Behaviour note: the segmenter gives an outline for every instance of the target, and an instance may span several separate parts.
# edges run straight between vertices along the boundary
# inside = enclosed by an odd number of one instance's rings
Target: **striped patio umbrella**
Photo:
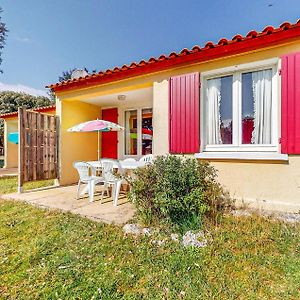
[[[97,132],[98,134],[98,151],[97,149],[98,157],[98,161],[100,158],[99,135],[100,130],[101,132],[120,131],[126,129],[118,124],[109,121],[101,120],[96,119],[98,120],[96,120],[88,121],[74,126],[68,129],[68,132]]]

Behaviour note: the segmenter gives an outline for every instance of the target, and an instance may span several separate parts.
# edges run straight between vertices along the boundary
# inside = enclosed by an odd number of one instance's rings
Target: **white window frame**
[[[280,85],[279,76],[279,69],[280,61],[278,58],[274,58],[256,62],[238,65],[221,69],[204,72],[201,75],[201,98],[204,101],[201,101],[200,107],[202,114],[200,127],[201,143],[200,147],[202,152],[279,152],[279,144],[278,140],[280,127],[279,129],[279,90]],[[264,69],[272,69],[272,119],[274,123],[272,125],[272,143],[268,145],[242,144],[242,91],[241,87],[242,83],[241,79],[242,77],[242,73],[246,73],[263,70]],[[207,145],[206,140],[207,128],[205,104],[207,81],[209,79],[215,78],[233,75],[233,88],[232,93],[233,97],[232,108],[233,130],[232,135],[232,144]]]
[[[137,158],[142,157],[142,110],[147,109],[151,109],[152,111],[152,119],[153,117],[153,109],[154,108],[146,106],[148,107],[144,107],[125,109],[123,110],[124,118],[124,128],[125,126],[124,134],[124,142],[123,149],[124,157],[127,158]],[[128,112],[129,111],[137,111],[137,154],[135,155],[126,154],[126,112]],[[153,146],[153,139],[152,141],[152,148]],[[152,150],[153,152],[153,147]]]

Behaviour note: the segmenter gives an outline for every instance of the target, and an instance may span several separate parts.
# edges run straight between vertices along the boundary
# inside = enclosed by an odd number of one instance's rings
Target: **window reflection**
[[[232,90],[233,76],[218,77],[220,78],[209,79],[207,82],[207,97],[206,101],[207,119],[207,132],[208,144],[212,145],[221,144],[232,144]]]
[[[233,76],[226,76],[221,78],[221,91],[220,112],[220,132],[221,136],[222,144],[232,144],[232,92]]]
[[[152,140],[153,136],[152,117],[152,109],[143,109],[142,112],[142,155],[151,154],[152,152]]]
[[[130,111],[126,111],[125,114],[125,154],[128,155],[137,155],[137,138],[138,134],[137,127],[137,110],[132,110]]]
[[[242,76],[242,144],[271,144],[272,120],[271,116],[272,112],[272,70],[270,69],[260,71],[243,73]]]

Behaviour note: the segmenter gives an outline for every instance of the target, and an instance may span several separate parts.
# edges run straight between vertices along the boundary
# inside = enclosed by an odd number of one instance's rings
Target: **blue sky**
[[[286,20],[294,24],[300,16],[300,0],[253,0],[249,1],[233,0],[212,0],[208,1],[194,0],[72,0],[2,0],[0,5],[4,11],[2,15],[2,21],[6,23],[9,30],[7,44],[4,49],[2,68],[4,73],[0,75],[0,90],[8,86],[12,89],[15,85],[29,87],[34,89],[43,90],[45,85],[56,82],[62,71],[75,67],[102,70],[162,54],[168,54],[173,51],[179,51],[184,47],[190,48],[197,44],[201,46],[209,40],[216,42],[222,37],[230,38],[238,33],[245,34],[252,29],[261,30],[267,25],[277,26]]]

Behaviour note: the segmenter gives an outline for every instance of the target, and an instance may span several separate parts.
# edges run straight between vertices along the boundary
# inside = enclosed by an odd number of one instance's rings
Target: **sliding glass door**
[[[125,155],[130,156],[140,156],[152,153],[152,141],[153,137],[152,116],[152,108],[144,108],[140,109],[136,109],[130,110],[125,111]]]

